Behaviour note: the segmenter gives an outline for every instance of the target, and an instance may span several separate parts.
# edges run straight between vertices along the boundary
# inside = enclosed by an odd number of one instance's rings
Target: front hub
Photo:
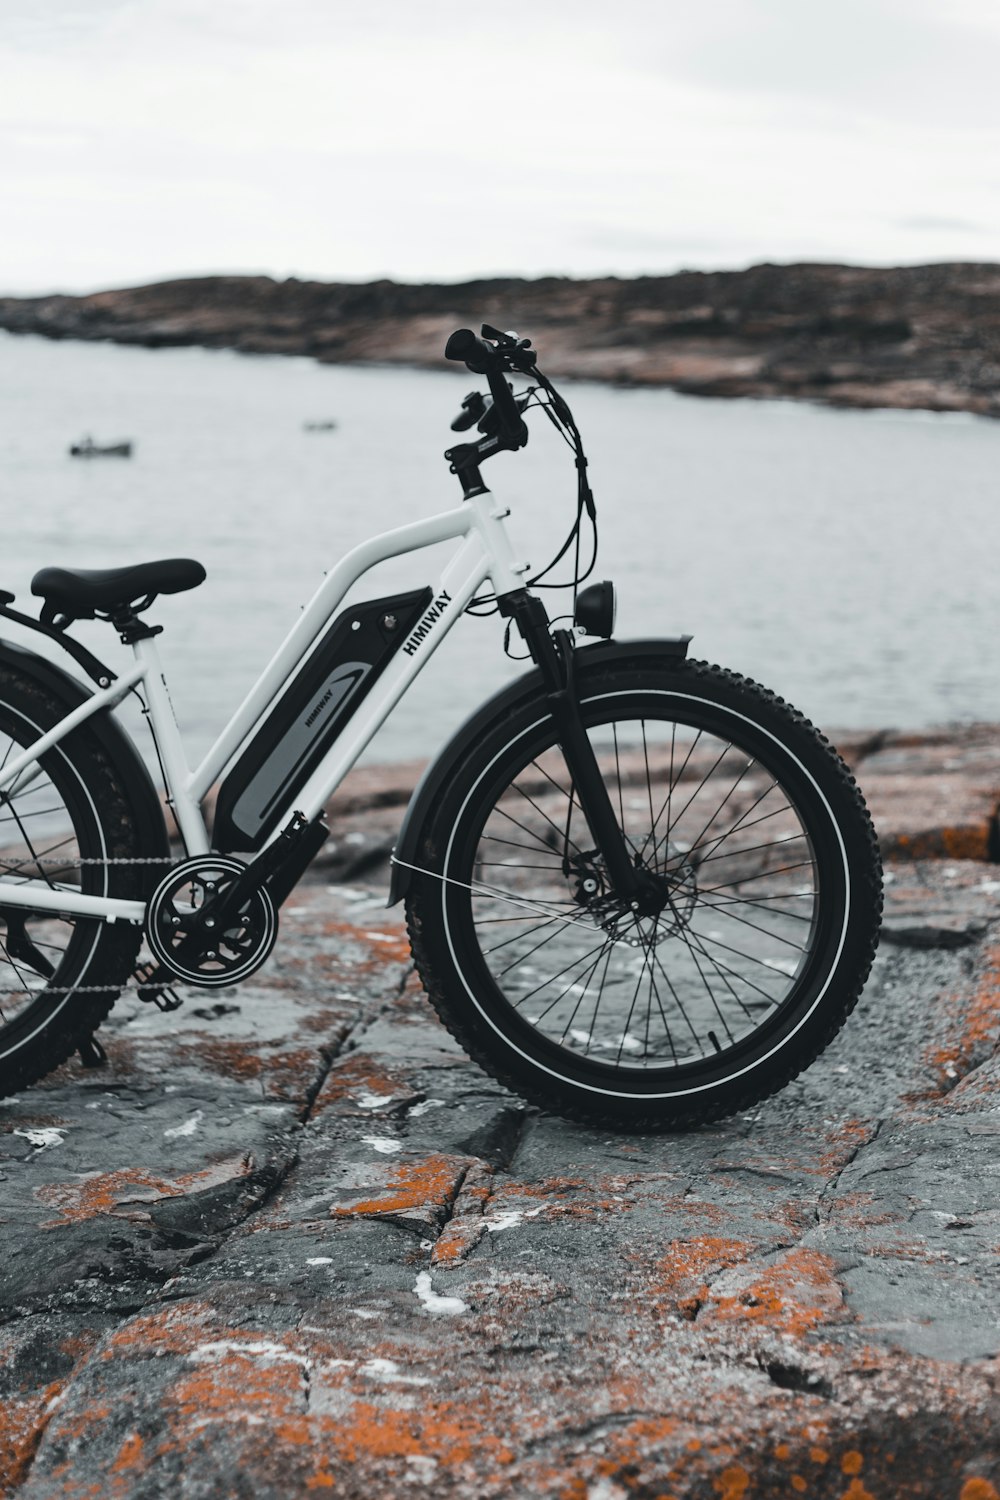
[[[671,849],[667,858],[676,861],[669,870],[661,872],[637,865],[640,882],[638,896],[627,902],[616,896],[612,889],[599,852],[595,850],[575,858],[570,871],[571,889],[575,900],[588,910],[594,921],[612,936],[636,946],[659,942],[682,931],[689,923],[697,901],[697,883],[695,868],[680,852]]]

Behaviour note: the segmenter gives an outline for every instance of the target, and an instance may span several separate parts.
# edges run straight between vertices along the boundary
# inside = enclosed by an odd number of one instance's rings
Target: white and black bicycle
[[[347,772],[462,613],[498,610],[523,639],[534,667],[476,711],[431,765],[410,800],[394,854],[390,903],[404,898],[414,958],[432,1004],[463,1046],[493,1075],[537,1104],[586,1120],[633,1128],[678,1127],[716,1118],[775,1092],[819,1055],[853,1009],[872,963],[881,909],[880,864],[872,825],[855,783],[834,750],[802,716],[752,681],[687,657],[687,640],[613,641],[614,593],[609,582],[581,589],[581,534],[596,517],[579,434],[568,406],[538,369],[530,341],[486,327],[454,333],[445,353],[488,379],[490,396],[472,392],[452,428],[479,430],[445,454],[463,489],[460,507],[391,531],[353,550],[332,570],[201,765],[188,769],[146,612],[157,595],[193,589],[206,575],[197,561],[167,560],[96,572],[45,568],[31,582],[44,607],[34,620],[0,594],[0,613],[61,643],[80,671],[72,675],[21,647],[0,643],[0,1094],[34,1083],[78,1049],[85,1063],[103,1057],[93,1033],[128,983],[167,1009],[177,1003],[171,985],[230,986],[258,970],[276,942],[279,908],[327,836],[322,811]],[[526,411],[540,406],[574,449],[578,478],[577,517],[558,559],[535,578],[511,546],[505,509],[481,481],[484,460],[527,443]],[[449,540],[457,547],[437,583],[341,610],[349,588],[379,561]],[[112,711],[131,692],[143,700],[186,857],[172,860],[160,795]],[[108,619],[135,656],[118,677],[66,632],[75,619]],[[536,591],[563,557],[573,558],[571,626],[554,628]],[[202,812],[207,793],[219,784],[211,828]]]

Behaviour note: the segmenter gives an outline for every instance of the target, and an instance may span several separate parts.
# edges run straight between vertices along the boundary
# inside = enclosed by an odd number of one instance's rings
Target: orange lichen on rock
[[[60,1218],[41,1224],[42,1228],[53,1228],[67,1222],[79,1222],[102,1214],[133,1219],[149,1218],[140,1205],[219,1185],[246,1175],[252,1168],[252,1160],[244,1153],[213,1164],[201,1170],[168,1178],[141,1167],[128,1167],[105,1173],[81,1174],[77,1181],[42,1185],[35,1190],[35,1196],[40,1202],[58,1209]]]
[[[363,971],[381,968],[390,963],[409,965],[412,961],[410,946],[403,929],[388,930],[361,927],[343,920],[329,919],[321,923],[322,934],[352,943],[363,955],[356,967]]]
[[[858,1478],[853,1478],[847,1490],[845,1490],[839,1498],[839,1500],[877,1500]]]
[[[970,1477],[963,1485],[959,1495],[959,1500],[1000,1500],[1000,1493],[989,1480],[979,1477]]]
[[[366,1459],[417,1456],[434,1458],[438,1463],[454,1466],[468,1463],[480,1455],[501,1466],[511,1463],[516,1455],[503,1440],[482,1427],[473,1404],[443,1403],[424,1405],[419,1409],[403,1411],[364,1401],[355,1401],[350,1411],[341,1416],[324,1431],[324,1442],[337,1450],[345,1463],[356,1464]]]
[[[48,1420],[52,1404],[63,1390],[63,1383],[57,1381],[50,1384],[43,1390],[25,1398],[6,1398],[0,1407],[0,1495],[10,1495],[23,1481],[29,1469]]]
[[[802,1336],[820,1324],[841,1318],[844,1314],[842,1290],[833,1273],[833,1262],[820,1252],[800,1247],[784,1253],[761,1274],[755,1267],[721,1277],[720,1284],[711,1290],[701,1316],[704,1321],[760,1323],[775,1332],[792,1337]]]
[[[891,834],[883,840],[883,856],[901,860],[941,859],[986,861],[990,860],[990,824],[988,820],[970,824],[949,825],[923,830],[914,834]]]
[[[464,1259],[488,1230],[484,1220],[484,1210],[491,1194],[494,1175],[492,1168],[475,1161],[466,1173],[454,1203],[452,1214],[433,1248],[431,1259],[433,1265],[448,1265]]]
[[[394,1110],[417,1100],[420,1096],[402,1073],[383,1066],[364,1053],[359,1051],[335,1063],[331,1069],[313,1111],[313,1117],[332,1106],[340,1114],[356,1114],[366,1116]]]
[[[875,1131],[872,1122],[861,1119],[846,1119],[828,1134],[829,1147],[819,1158],[819,1166],[827,1176],[839,1171],[867,1141]]]
[[[219,1076],[243,1082],[265,1081],[265,1096],[281,1098],[302,1095],[313,1080],[322,1063],[322,1057],[318,1045],[279,1049],[254,1039],[223,1039],[198,1036],[177,1046],[182,1059]]]
[[[375,1196],[364,1198],[350,1205],[335,1204],[330,1211],[333,1218],[382,1215],[423,1213],[432,1218],[441,1218],[454,1200],[469,1162],[467,1157],[433,1154],[420,1160],[404,1163],[388,1171],[384,1189]]]
[[[164,1306],[151,1312],[134,1315],[111,1333],[98,1357],[103,1361],[133,1357],[144,1358],[151,1352],[162,1354],[187,1354],[211,1336],[208,1330],[217,1325],[217,1314],[209,1304],[193,1300]],[[227,1338],[231,1335],[227,1329],[218,1337]],[[247,1337],[237,1333],[231,1337]]]
[[[655,1269],[653,1283],[654,1291],[665,1298],[684,1318],[693,1319],[709,1294],[708,1281],[721,1271],[746,1261],[751,1253],[752,1247],[744,1242],[719,1237],[703,1236],[697,1238],[671,1241]]]
[[[116,1460],[112,1463],[110,1473],[121,1473],[142,1465],[144,1446],[142,1436],[137,1432],[133,1432],[123,1442]]]
[[[960,996],[954,996],[953,1008],[962,1011],[957,1018],[961,1033],[948,1045],[930,1050],[926,1060],[938,1075],[940,1087],[946,1089],[991,1051],[1000,1027],[1000,947],[993,946],[986,950],[984,972],[967,1002]]]
[[[750,1485],[750,1476],[744,1467],[740,1465],[730,1465],[713,1482],[713,1486],[719,1495],[721,1500],[742,1500],[746,1495]]]

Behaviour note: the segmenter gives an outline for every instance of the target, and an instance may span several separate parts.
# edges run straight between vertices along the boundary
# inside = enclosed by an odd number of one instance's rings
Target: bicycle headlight
[[[587,635],[610,639],[614,630],[616,615],[616,598],[614,584],[608,579],[589,586],[580,592],[577,598],[574,621]]]

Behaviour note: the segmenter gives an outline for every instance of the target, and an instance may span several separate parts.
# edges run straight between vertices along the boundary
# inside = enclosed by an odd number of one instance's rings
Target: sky
[[[491,5],[432,0],[2,0],[0,21],[0,292],[77,292],[212,272],[247,272],[330,280],[456,281],[487,275],[630,275],[803,259],[871,264],[1000,259],[1000,4],[986,0],[583,0]]]

